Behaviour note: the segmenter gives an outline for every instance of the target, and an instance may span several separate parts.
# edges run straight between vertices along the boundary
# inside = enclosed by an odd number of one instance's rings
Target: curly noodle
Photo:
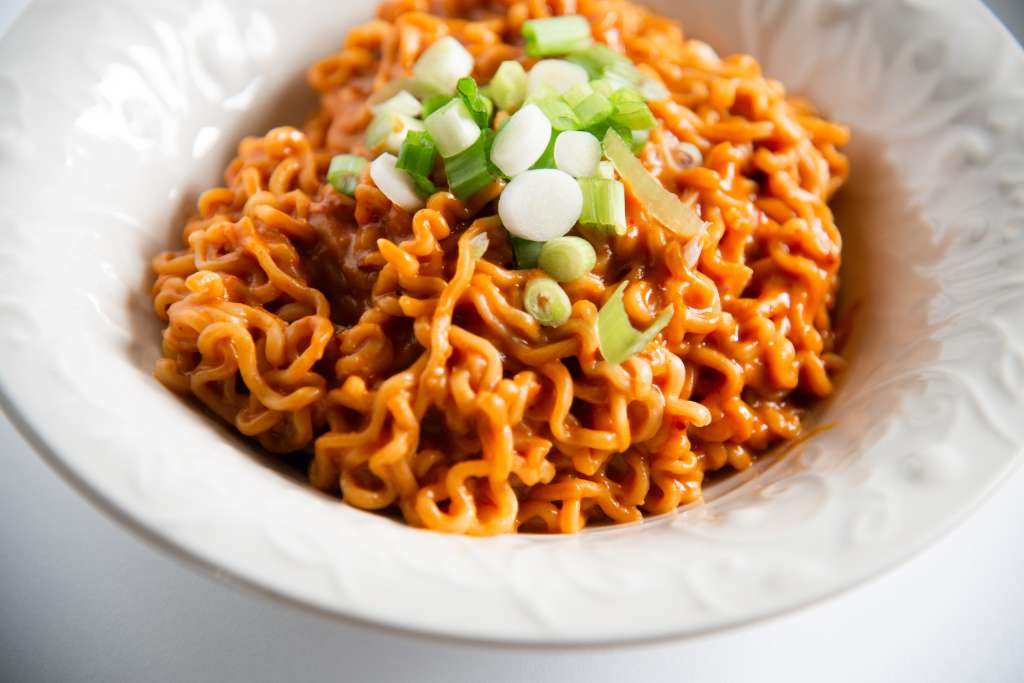
[[[826,202],[847,177],[846,128],[821,119],[808,103],[787,97],[781,84],[763,76],[756,60],[743,54],[721,59],[705,44],[686,38],[678,25],[622,0],[396,0],[383,4],[376,19],[349,32],[343,48],[314,65],[307,75],[322,104],[303,132],[286,126],[242,142],[221,187],[205,191],[184,231],[185,248],[155,258],[154,310],[167,324],[155,376],[175,391],[193,395],[224,420],[272,452],[312,451],[311,484],[365,510],[398,509],[409,524],[447,532],[485,535],[523,530],[576,533],[589,523],[626,522],[669,511],[700,497],[704,474],[722,468],[745,469],[757,454],[800,433],[803,407],[832,390],[831,375],[840,367],[829,317],[837,287],[841,239]],[[624,52],[643,70],[665,83],[672,97],[650,104],[660,124],[639,156],[646,167],[706,221],[707,231],[686,242],[649,217],[635,198],[627,196],[629,229],[622,237],[589,235],[599,257],[592,274],[565,286],[573,303],[569,322],[545,329],[522,309],[525,284],[540,272],[513,269],[507,234],[494,214],[499,182],[464,202],[441,190],[412,216],[392,204],[364,173],[352,199],[335,192],[324,178],[332,154],[369,154],[362,141],[372,99],[389,81],[406,75],[423,49],[443,35],[456,36],[476,58],[476,80],[486,82],[504,59],[532,63],[521,48],[520,27],[526,19],[576,12],[589,18],[596,39]],[[642,329],[668,304],[676,306],[673,321],[645,350],[617,366],[601,360],[596,333],[597,311],[618,284],[628,280],[624,303],[633,323]],[[474,258],[470,240],[485,232],[490,242],[484,258]]]

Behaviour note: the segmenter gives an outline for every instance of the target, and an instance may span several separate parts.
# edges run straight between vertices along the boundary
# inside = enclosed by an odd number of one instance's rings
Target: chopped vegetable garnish
[[[630,133],[630,146],[631,150],[634,154],[638,154],[648,142],[650,137],[650,130],[632,130]]]
[[[460,199],[468,198],[493,181],[495,177],[491,171],[487,159],[490,131],[483,134],[472,145],[458,154],[444,159],[444,165],[451,192]]]
[[[476,261],[483,257],[489,246],[489,238],[486,232],[475,234],[469,241],[470,253],[472,259]]]
[[[554,148],[559,135],[558,131],[553,131],[545,151],[537,161],[531,168],[534,169],[553,169],[556,167],[554,159]]]
[[[594,175],[597,171],[597,166],[602,156],[602,149],[600,141],[590,133],[579,131],[567,131],[562,133],[557,137],[554,150],[554,158],[557,168],[577,178]]]
[[[631,68],[635,68],[629,58],[604,44],[596,43],[584,49],[575,51],[566,58],[582,67],[588,72],[589,77],[593,79],[602,79],[607,71],[621,71]]]
[[[381,110],[375,116],[366,130],[365,137],[365,145],[371,152],[386,151],[396,155],[409,130],[424,130],[423,122],[405,115],[389,110]]]
[[[553,89],[545,86],[538,89],[526,99],[528,104],[536,104],[550,121],[553,128],[558,131],[574,129],[578,125],[574,111]]]
[[[500,109],[511,112],[521,107],[525,99],[527,79],[526,73],[520,62],[509,60],[501,63],[489,85],[491,95]]]
[[[511,180],[500,195],[498,207],[499,216],[506,229],[515,236],[534,241],[545,241],[564,235],[577,223],[582,206],[582,194],[576,181],[570,175],[555,169],[535,169],[521,173]]]
[[[434,94],[426,97],[422,103],[422,117],[425,119],[452,100],[452,96],[448,95]]]
[[[574,108],[581,102],[594,93],[593,89],[589,83],[582,83],[574,86],[561,96],[568,104]]]
[[[538,266],[558,282],[571,282],[585,275],[591,271],[596,263],[596,253],[592,245],[585,239],[574,236],[563,236],[544,243],[538,258]]]
[[[576,15],[568,15],[559,17],[530,20],[523,24],[522,33],[526,41],[526,52],[528,56],[537,57],[564,54],[586,48],[592,43],[590,25],[586,18]]]
[[[435,165],[437,150],[429,135],[425,132],[415,131],[409,133],[402,145],[396,165],[397,168],[406,171],[412,178],[420,194],[425,196],[433,193],[436,189],[429,177]]]
[[[529,269],[537,267],[539,255],[545,243],[535,241],[527,240],[514,236],[510,234],[509,237],[514,253],[516,265],[517,269]]]
[[[496,135],[490,157],[492,163],[506,176],[513,177],[531,167],[543,154],[551,138],[552,126],[548,119],[536,105],[528,104],[514,114]]]
[[[609,130],[604,139],[603,146],[605,154],[614,165],[619,175],[645,209],[668,229],[685,238],[691,237],[703,228],[703,223],[691,209],[680,201],[678,197],[664,188],[643,166],[627,145],[615,131]]]
[[[594,92],[574,106],[574,111],[578,123],[581,128],[591,128],[605,122],[615,110],[608,98],[598,92]]]
[[[388,152],[377,157],[370,165],[370,175],[379,190],[396,205],[406,211],[411,213],[423,207],[425,203],[418,193],[414,182],[410,175],[396,167],[397,158]]]
[[[527,76],[527,94],[531,95],[544,85],[554,90],[556,94],[561,95],[580,84],[587,83],[589,78],[585,69],[569,61],[558,59],[546,59],[538,62],[532,67]]]
[[[568,296],[558,283],[548,277],[539,277],[529,281],[526,287],[524,295],[524,309],[542,325],[553,327],[560,326],[568,320],[571,314],[572,306]]]
[[[623,88],[613,93],[608,99],[614,109],[610,119],[613,124],[632,130],[648,130],[657,126],[657,121],[641,95],[638,91],[628,88]]]
[[[413,78],[427,88],[439,94],[453,94],[459,79],[471,75],[474,65],[474,58],[459,41],[452,37],[446,35],[434,43],[423,52],[413,67]]]
[[[461,98],[453,98],[450,102],[431,114],[425,121],[426,130],[430,133],[441,155],[446,158],[456,155],[468,148],[479,139],[481,130]]]
[[[598,167],[596,177],[610,179],[614,179],[615,175],[615,170],[614,166],[610,161],[603,160],[598,163]]]
[[[613,364],[618,364],[644,349],[650,341],[668,325],[674,315],[674,306],[670,305],[663,310],[645,331],[636,330],[631,323],[623,302],[624,291],[629,282],[623,282],[615,290],[599,311],[597,323],[599,348],[606,361]]]
[[[417,117],[421,115],[423,109],[421,102],[406,90],[401,90],[396,94],[383,102],[372,107],[372,112],[377,113],[383,110],[388,110],[411,117]]]
[[[494,107],[490,99],[480,93],[476,83],[472,78],[467,77],[459,80],[457,87],[458,94],[480,128],[485,128],[489,126]]]
[[[627,228],[625,210],[624,186],[619,181],[601,177],[578,178],[583,198],[582,210],[579,222],[585,226],[595,228],[611,234],[623,235]]]
[[[335,155],[331,160],[327,174],[327,179],[337,192],[353,197],[359,177],[369,162],[365,158],[347,154]]]

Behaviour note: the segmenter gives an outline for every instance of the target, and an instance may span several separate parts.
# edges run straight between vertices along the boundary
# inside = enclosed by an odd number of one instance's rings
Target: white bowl
[[[707,503],[637,525],[590,531],[574,537],[462,538],[415,530],[326,498],[158,384],[150,374],[160,343],[148,296],[150,257],[178,241],[180,226],[199,190],[215,183],[239,139],[282,122],[298,123],[313,101],[302,76],[307,65],[339,44],[348,28],[370,17],[370,2],[202,0],[145,3],[102,2],[32,5],[0,44],[0,378],[4,408],[33,445],[80,489],[129,526],[188,557],[251,585],[328,613],[402,629],[476,640],[554,644],[616,642],[699,633],[778,613],[845,589],[918,550],[985,497],[1014,464],[1024,435],[1024,61],[1018,45],[980,3],[659,0],[655,4],[722,51],[747,50],[774,76],[853,128],[853,177],[836,204],[845,244],[844,301],[860,305],[846,373],[817,420],[831,428],[709,491]]]

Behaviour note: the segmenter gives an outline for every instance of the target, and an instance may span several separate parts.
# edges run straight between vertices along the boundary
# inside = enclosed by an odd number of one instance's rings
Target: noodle
[[[522,531],[575,532],[592,523],[623,523],[666,512],[699,498],[705,473],[727,467],[741,470],[772,445],[798,436],[808,400],[828,395],[841,360],[835,353],[830,314],[837,290],[841,240],[827,202],[847,177],[846,128],[820,119],[808,103],[791,98],[746,55],[719,59],[706,44],[686,39],[678,25],[621,0],[394,0],[380,7],[377,19],[350,31],[343,48],[312,66],[307,77],[321,97],[321,108],[302,131],[285,127],[242,141],[220,187],[205,192],[184,231],[185,248],[155,258],[154,309],[166,325],[156,377],[174,391],[193,395],[213,412],[271,452],[311,451],[310,482],[366,510],[397,509],[409,524],[441,531],[482,535]],[[440,190],[413,216],[391,204],[364,172],[352,198],[336,193],[324,179],[332,154],[369,154],[362,137],[371,116],[367,102],[389,82],[406,75],[425,46],[450,33],[475,57],[477,81],[486,82],[506,58],[532,63],[523,53],[520,29],[526,19],[566,13],[586,15],[596,37],[664,81],[672,97],[650,104],[660,123],[639,155],[646,168],[706,221],[706,232],[684,242],[647,215],[642,205],[627,195],[628,231],[622,236],[590,236],[599,257],[591,274],[565,285],[572,302],[571,320],[556,328],[541,327],[522,307],[529,270],[513,270],[510,243],[493,209],[500,181],[464,202]],[[629,280],[623,304],[635,326],[645,328],[666,305],[675,304],[675,318],[646,349],[617,366],[602,361],[596,333],[597,311],[619,283]],[[486,233],[490,248],[477,259],[470,240]],[[695,164],[685,143],[696,146],[704,157]]]

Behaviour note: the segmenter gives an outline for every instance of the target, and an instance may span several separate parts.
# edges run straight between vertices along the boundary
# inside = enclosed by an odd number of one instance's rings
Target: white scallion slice
[[[557,94],[562,95],[576,86],[587,83],[589,79],[587,71],[582,67],[566,60],[556,59],[545,59],[536,63],[527,75],[527,95],[532,94],[544,86],[552,88]]]
[[[576,224],[582,209],[582,193],[576,180],[571,176],[556,169],[535,169],[522,172],[510,181],[501,194],[498,207],[499,217],[506,228],[512,235],[528,240],[543,242],[564,235]]]
[[[424,130],[423,122],[406,115],[390,110],[385,109],[376,113],[365,133],[365,146],[373,153],[385,151],[396,155],[410,130],[420,131]]]
[[[557,137],[554,148],[554,159],[557,168],[577,178],[596,175],[599,163],[603,154],[600,141],[590,133],[582,131],[564,131]]]
[[[439,94],[454,94],[459,79],[471,75],[474,65],[474,58],[459,41],[447,35],[437,41],[424,51],[413,67],[413,77],[420,85],[427,86]]]
[[[433,139],[442,157],[447,158],[458,154],[471,146],[480,136],[480,128],[460,97],[456,97],[428,117],[424,123],[427,130]]]
[[[615,179],[615,166],[609,161],[603,160],[598,163],[597,168],[596,176],[607,179]]]
[[[393,154],[385,153],[377,157],[370,165],[370,174],[371,178],[381,192],[396,205],[406,211],[411,213],[423,207],[425,203],[418,193],[413,179],[408,173],[396,167],[397,159]]]
[[[401,90],[396,94],[383,102],[372,107],[372,110],[375,114],[384,110],[392,111],[410,117],[418,117],[422,112],[422,106],[419,100],[406,90]]]
[[[533,166],[543,154],[550,140],[552,128],[549,120],[536,104],[528,104],[515,113],[502,128],[496,136],[491,149],[491,162],[508,177],[514,177]],[[600,145],[597,151],[600,155]]]

